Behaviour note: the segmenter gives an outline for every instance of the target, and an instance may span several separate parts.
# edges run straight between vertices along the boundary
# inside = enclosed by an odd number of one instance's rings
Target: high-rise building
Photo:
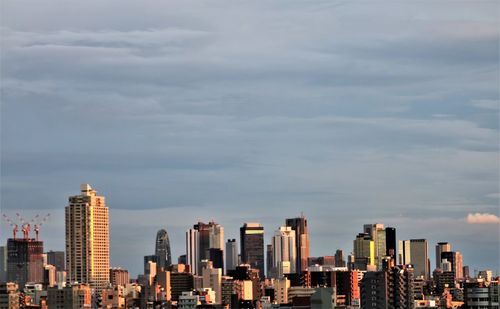
[[[395,259],[397,255],[396,244],[396,229],[392,227],[387,227],[386,229],[385,227],[386,245],[386,255],[389,256],[393,257]]]
[[[109,216],[104,196],[98,196],[96,191],[88,184],[83,184],[80,188],[82,194],[69,197],[69,203],[65,210],[66,240],[66,265],[70,282],[76,282],[89,284],[91,288],[101,289],[105,287],[109,284]]]
[[[450,244],[447,242],[438,242],[436,246],[435,266],[435,268],[441,268],[441,253],[444,252],[451,252],[452,249]]]
[[[238,264],[238,252],[237,243],[235,239],[228,239],[226,243],[226,269],[227,271],[234,270]]]
[[[43,265],[43,242],[30,238],[17,239],[9,238],[7,244],[7,282],[15,282],[19,284],[20,289],[23,289],[26,282],[43,283],[43,274],[44,270]]]
[[[1,283],[0,284],[0,308],[11,309],[16,309],[20,308],[19,303],[20,298],[19,287],[17,283],[11,282],[3,282]]]
[[[273,246],[272,244],[268,244],[266,247],[266,276],[267,278],[271,278],[273,265],[274,265],[273,258]]]
[[[198,266],[200,258],[199,254],[198,241],[198,230],[194,229],[189,229],[186,233],[186,262],[190,267],[191,271],[194,275],[198,273]]]
[[[366,233],[359,233],[353,243],[353,251],[355,260],[354,263],[354,268],[361,270],[374,270],[375,264],[375,249],[374,242],[370,234]]]
[[[7,250],[6,246],[0,246],[0,282],[6,282],[7,278]]]
[[[339,249],[337,249],[335,255],[335,266],[338,267],[346,267],[346,262],[344,258],[344,254],[343,250]]]
[[[170,243],[167,231],[164,229],[162,229],[157,232],[155,250],[155,254],[158,258],[157,259],[157,266],[161,269],[165,270],[172,264]]]
[[[430,275],[429,269],[428,248],[427,239],[410,239],[410,256],[411,254],[410,260],[412,265],[413,265],[415,277],[423,276],[425,280],[428,279]]]
[[[398,251],[399,263],[402,265],[406,265],[411,264],[411,248],[410,250],[411,242],[408,240],[400,240],[398,246]]]
[[[186,232],[186,249],[187,261],[190,265],[194,274],[201,274],[201,260],[210,260],[210,249],[220,249],[223,257],[224,245],[224,229],[221,225],[214,222],[210,222],[207,224],[199,222]]]
[[[296,248],[296,237],[295,230],[288,226],[282,226],[274,233],[273,240],[273,278],[281,278],[285,274],[290,274],[297,273],[297,265],[296,261],[297,257]]]
[[[52,251],[52,250],[46,253],[47,257],[47,263],[56,267],[56,271],[64,271],[66,270],[65,263],[65,252],[63,251]]]
[[[364,224],[364,233],[369,234],[374,242],[375,264],[378,270],[382,269],[382,263],[383,259],[386,254],[386,232],[383,224],[377,223],[373,224]]]
[[[292,228],[295,232],[296,237],[295,242],[295,250],[297,255],[296,264],[295,268],[297,273],[305,271],[308,266],[308,259],[310,255],[310,248],[307,219],[303,215],[301,217],[286,219],[286,225]]]
[[[463,260],[462,256],[460,252],[448,251],[444,252],[441,252],[441,264],[448,262],[450,265],[449,269],[442,269],[445,270],[451,271],[454,273],[455,279],[461,279],[464,277],[463,274]]]
[[[388,309],[404,309],[406,308],[411,309],[415,308],[414,299],[414,283],[413,268],[406,266],[396,266],[386,271],[366,272],[361,282],[361,308]]]
[[[260,278],[264,278],[264,229],[262,225],[258,223],[245,223],[240,229],[240,243],[241,249],[240,251],[242,263],[246,263],[250,265],[253,269],[258,269]]]

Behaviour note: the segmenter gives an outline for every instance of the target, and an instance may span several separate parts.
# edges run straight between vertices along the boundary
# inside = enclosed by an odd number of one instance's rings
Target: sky
[[[152,254],[157,230],[164,228],[169,232],[174,260],[185,251],[185,231],[198,221],[216,221],[225,227],[226,238],[238,238],[239,228],[244,222],[262,222],[266,231],[266,242],[287,217],[305,215],[309,222],[312,256],[331,255],[339,248],[351,253],[353,240],[364,224],[377,222],[396,227],[398,239],[427,238],[432,266],[434,262],[434,247],[437,241],[450,241],[454,250],[461,251],[470,270],[499,269],[499,5],[497,1],[253,1],[117,1],[28,1],[1,1],[0,124],[1,157],[0,212],[12,217],[19,211],[25,218],[51,213],[40,234],[47,250],[64,250],[64,210],[69,196],[79,194],[79,184],[88,183],[105,196],[110,209],[111,265],[127,268],[133,276],[142,272],[142,256]],[[12,235],[9,226],[1,221],[1,243]]]

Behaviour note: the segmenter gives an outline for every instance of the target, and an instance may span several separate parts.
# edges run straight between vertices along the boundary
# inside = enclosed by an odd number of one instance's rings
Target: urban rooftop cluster
[[[311,257],[307,217],[303,216],[285,219],[283,226],[275,231],[270,242],[265,244],[263,225],[247,221],[240,229],[240,239],[225,239],[223,226],[215,222],[198,222],[186,231],[186,252],[178,258],[176,264],[172,259],[169,237],[165,229],[158,230],[154,254],[144,256],[144,272],[136,278],[130,278],[127,269],[109,266],[109,215],[104,196],[99,196],[89,184],[82,184],[80,195],[70,196],[65,211],[66,251],[44,251],[43,243],[38,234],[39,228],[45,219],[39,218],[39,223],[34,224],[36,238],[30,238],[31,225],[25,222],[21,227],[23,236],[17,235],[18,226],[13,223],[13,237],[8,239],[6,246],[0,247],[0,308],[239,308],[499,308],[499,280],[490,269],[470,274],[468,266],[464,265],[461,253],[454,250],[449,242],[435,243],[435,260],[431,262],[426,239],[397,240],[395,227],[385,227],[382,223],[365,224],[353,241],[352,252],[346,256],[340,248],[331,256]]]

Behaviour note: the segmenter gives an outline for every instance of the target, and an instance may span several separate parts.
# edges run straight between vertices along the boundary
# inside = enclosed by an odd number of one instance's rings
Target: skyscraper
[[[157,257],[157,268],[166,270],[172,263],[171,256],[170,242],[167,231],[164,229],[160,229],[157,233],[156,239],[155,254]]]
[[[295,231],[289,226],[283,226],[274,232],[272,247],[273,247],[273,268],[272,275],[276,278],[281,278],[284,274],[288,274],[297,273],[297,266],[296,259],[297,261],[296,244],[296,236]]]
[[[226,243],[226,271],[235,270],[237,265],[238,265],[238,254],[237,243],[235,239],[228,239]]]
[[[55,266],[57,271],[63,271],[66,269],[65,264],[65,255],[64,251],[54,251],[50,250],[50,251],[46,253],[47,257],[47,264],[49,264]]]
[[[410,239],[410,252],[411,256],[410,260],[412,265],[413,265],[415,277],[423,276],[425,280],[428,279],[430,274],[429,269],[428,248],[427,239]]]
[[[9,238],[7,244],[7,281],[18,283],[22,290],[27,282],[43,283],[43,242],[30,238],[18,239]]]
[[[447,242],[438,242],[436,246],[435,266],[435,268],[441,268],[441,254],[444,252],[451,252],[452,249],[450,244]]]
[[[264,229],[262,225],[258,223],[245,223],[240,229],[240,233],[241,259],[243,263],[250,264],[251,267],[259,270],[259,274],[260,278],[265,278],[264,269]]]
[[[397,255],[396,244],[396,229],[392,227],[387,227],[386,229],[385,227],[386,245],[386,255],[394,258],[394,260]]]
[[[364,224],[364,233],[369,234],[374,242],[374,246],[375,262],[378,270],[382,269],[382,263],[383,259],[386,254],[386,233],[384,228],[384,224],[376,223],[374,224]]]
[[[191,273],[196,274],[198,274],[198,266],[200,258],[199,256],[198,239],[198,230],[194,229],[189,229],[186,233],[186,261],[189,266],[190,266],[191,272]]]
[[[402,265],[406,265],[411,264],[411,253],[410,246],[411,244],[409,240],[400,240],[398,246],[398,255],[399,263]]]
[[[191,266],[193,274],[201,274],[201,260],[210,260],[210,249],[220,249],[221,251],[220,255],[223,260],[224,252],[224,229],[221,225],[214,222],[210,222],[207,224],[199,222],[186,232],[186,249],[187,261]]]
[[[310,255],[310,246],[308,232],[308,227],[307,220],[303,215],[301,217],[286,219],[286,225],[292,228],[295,232],[296,240],[296,245],[295,243],[297,257],[296,264],[295,268],[297,273],[305,271],[308,266],[308,259]]]
[[[368,233],[359,233],[353,243],[353,250],[355,259],[354,264],[354,268],[361,270],[374,270],[375,264],[375,249],[374,242],[371,237]]]
[[[344,254],[343,250],[339,249],[337,249],[335,255],[335,266],[338,267],[346,267],[346,262],[344,258]]]
[[[80,186],[81,194],[69,197],[69,204],[65,209],[66,241],[66,265],[68,272],[70,282],[88,283],[93,288],[101,289],[105,287],[109,284],[109,220],[108,209],[103,196],[98,196],[96,191],[88,184],[83,184]]]

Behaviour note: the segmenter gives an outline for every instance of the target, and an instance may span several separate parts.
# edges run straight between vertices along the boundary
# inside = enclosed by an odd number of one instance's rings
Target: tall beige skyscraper
[[[101,289],[105,287],[109,284],[109,221],[108,209],[103,196],[98,196],[96,191],[88,184],[84,184],[80,186],[81,194],[69,197],[69,204],[65,207],[66,242],[66,264],[70,282],[88,283],[92,288]]]

